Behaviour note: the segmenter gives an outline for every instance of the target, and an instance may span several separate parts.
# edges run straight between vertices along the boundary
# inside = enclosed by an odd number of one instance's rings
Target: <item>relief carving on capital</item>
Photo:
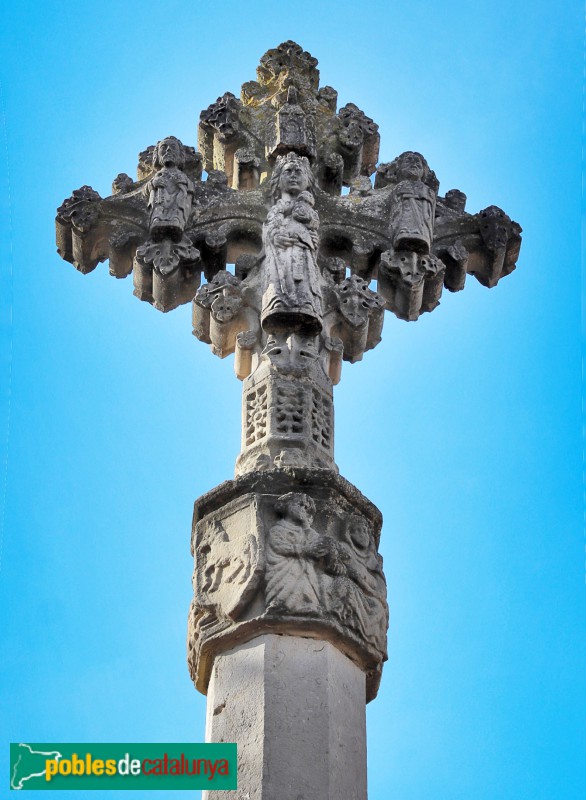
[[[194,605],[198,613],[198,626],[200,630],[207,625],[225,624],[230,620],[237,620],[260,587],[264,564],[264,541],[261,535],[262,525],[254,498],[247,497],[228,505],[221,517],[214,517],[199,524],[196,529],[194,544],[196,555],[193,577]]]
[[[307,494],[292,492],[279,497],[274,507],[280,520],[268,530],[266,545],[265,594],[266,614],[319,617],[331,617],[382,653],[386,652],[386,632],[388,625],[388,611],[386,601],[386,584],[382,568],[382,562],[367,522],[361,515],[347,514],[340,522],[336,536],[318,533],[312,525],[316,510],[315,502]]]
[[[388,623],[385,580],[372,519],[336,492],[326,498],[321,490],[316,500],[315,487],[310,490],[297,489],[280,494],[246,494],[200,519],[194,527],[194,596],[189,633],[192,673],[198,672],[197,657],[210,641],[229,647],[235,636],[239,641],[266,631],[288,632],[328,639],[360,661],[368,671],[379,672],[386,655],[386,634]],[[284,466],[294,477],[301,467],[284,451]],[[273,483],[278,479],[268,474],[265,480]]]
[[[322,616],[325,609],[325,592],[321,576],[327,565],[333,567],[335,545],[331,537],[319,535],[311,526],[315,512],[315,503],[308,495],[292,492],[280,497],[273,508],[280,518],[268,531],[266,547],[265,592],[266,614]]]

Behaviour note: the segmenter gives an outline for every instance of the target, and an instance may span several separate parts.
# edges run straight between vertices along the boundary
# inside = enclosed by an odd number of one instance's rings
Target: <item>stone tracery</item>
[[[490,288],[515,268],[522,228],[495,205],[473,215],[465,210],[466,195],[454,188],[439,196],[439,180],[422,155],[410,150],[377,167],[380,143],[378,125],[352,102],[338,109],[336,90],[320,85],[316,59],[290,40],[262,56],[256,80],[243,84],[240,99],[228,91],[200,114],[197,151],[168,136],[139,155],[136,182],[123,172],[114,179],[112,196],[103,198],[88,185],[78,190],[57,209],[57,252],[85,274],[107,259],[116,278],[133,274],[135,296],[166,312],[193,300],[193,334],[222,359],[233,352],[236,374],[243,383],[242,447],[236,463],[236,478],[198,499],[194,515],[195,593],[189,624],[189,666],[196,685],[205,693],[215,655],[269,630],[330,640],[367,674],[367,698],[375,696],[386,651],[387,606],[381,560],[377,550],[382,519],[377,509],[339,475],[334,459],[333,386],[340,380],[342,360],[353,363],[380,342],[385,309],[406,321],[438,307],[443,289],[462,291],[468,273]]]

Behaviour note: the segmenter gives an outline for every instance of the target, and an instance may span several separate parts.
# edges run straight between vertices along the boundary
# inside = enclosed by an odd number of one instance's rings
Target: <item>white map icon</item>
[[[62,758],[62,754],[56,751],[46,752],[33,750],[27,743],[20,743],[17,747],[22,748],[12,770],[11,781],[10,785],[13,790],[20,790],[24,788],[23,784],[32,778],[45,776],[46,772],[46,759],[53,759],[57,761]],[[40,770],[32,772],[31,769]]]

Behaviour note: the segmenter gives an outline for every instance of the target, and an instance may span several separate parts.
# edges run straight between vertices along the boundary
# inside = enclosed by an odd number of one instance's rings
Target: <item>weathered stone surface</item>
[[[380,139],[377,124],[352,102],[338,109],[336,90],[320,84],[316,58],[289,40],[263,55],[255,80],[243,84],[240,99],[228,91],[200,114],[198,151],[170,136],[140,152],[136,182],[123,172],[113,180],[111,197],[103,198],[88,185],[78,190],[58,208],[56,223],[58,253],[85,274],[109,258],[111,274],[121,279],[133,273],[134,295],[165,312],[193,300],[193,334],[221,358],[233,353],[236,376],[243,382],[241,450],[236,463],[236,477],[196,501],[191,545],[195,557],[194,596],[189,618],[188,661],[197,688],[206,693],[211,679],[208,732],[215,741],[223,736],[243,742],[245,783],[241,798],[363,798],[363,700],[375,697],[386,652],[387,611],[385,585],[378,545],[382,520],[379,511],[339,474],[334,458],[333,386],[340,381],[342,361],[356,362],[380,342],[385,308],[408,322],[438,307],[444,285],[451,292],[463,290],[468,273],[490,288],[515,268],[522,228],[495,205],[473,215],[466,211],[466,195],[456,188],[439,197],[439,181],[423,156],[410,150],[377,167]],[[316,735],[303,733],[293,701],[300,692],[315,700]],[[316,745],[312,772],[292,771],[291,742],[297,736],[300,754]],[[360,746],[338,741],[331,751],[331,723],[358,726]],[[237,693],[252,674],[259,706],[243,705]],[[289,654],[280,680],[269,671],[280,652]],[[293,715],[294,726],[281,738],[283,719]],[[302,779],[308,784],[294,797],[287,792]],[[250,718],[250,732],[240,724],[244,709]],[[332,753],[355,753],[341,764]],[[227,684],[228,675],[238,676],[234,687]]]
[[[329,334],[337,338],[342,343],[342,352],[345,358],[351,362],[361,360],[364,352],[373,348],[380,342],[383,323],[384,305],[382,297],[370,289],[367,281],[356,275],[352,275],[342,281],[335,291],[338,298],[338,306],[335,312],[330,315],[328,330]]]
[[[392,187],[391,220],[391,231],[393,249],[412,251],[420,253],[429,253],[433,239],[436,198],[439,183],[421,154],[413,152],[405,152],[390,164],[383,164],[378,167],[375,188]]]
[[[224,651],[265,633],[279,633],[320,639],[331,642],[367,674],[367,699],[375,697],[386,652],[386,632],[388,621],[385,581],[378,549],[381,524],[380,512],[349,483],[329,470],[311,470],[285,464],[279,469],[251,473],[226,483],[199,499],[195,504],[192,549],[195,556],[194,595],[189,624],[188,659],[193,680],[200,691],[206,692],[214,659]]]
[[[217,656],[209,682],[205,741],[236,741],[238,745],[238,790],[232,795],[238,800],[295,800],[302,797],[308,800],[366,800],[365,674],[351,661],[328,642],[316,639],[266,634]],[[203,800],[223,800],[225,792],[203,792]]]
[[[514,269],[520,246],[520,226],[493,205],[476,215],[465,212],[465,195],[455,188],[438,198],[439,181],[421,154],[409,151],[377,167],[380,138],[377,124],[352,102],[337,110],[337,92],[329,86],[320,87],[316,59],[290,40],[267,52],[261,60],[256,79],[243,85],[240,99],[228,92],[201,113],[198,136],[200,153],[170,137],[140,152],[136,183],[122,172],[114,181],[112,196],[103,199],[89,187],[83,187],[60,207],[56,220],[58,252],[82,272],[92,271],[100,261],[110,259],[110,270],[117,278],[135,272],[135,295],[165,311],[193,298],[199,284],[200,267],[208,281],[243,256],[257,257],[258,270],[251,269],[243,280],[264,287],[275,286],[275,269],[290,277],[293,264],[305,272],[304,287],[282,293],[288,296],[300,292],[311,307],[308,317],[318,330],[321,317],[331,312],[325,297],[318,314],[318,302],[328,259],[340,258],[350,271],[369,281],[380,279],[377,291],[384,296],[385,307],[408,321],[437,306],[442,284],[452,291],[463,289],[466,274],[473,274],[489,288]],[[446,270],[429,261],[434,277],[415,264],[414,272],[424,273],[421,303],[407,281],[386,275],[384,254],[400,252],[440,258]],[[303,181],[306,188],[285,199],[294,206],[311,205],[311,211],[285,213],[277,189],[284,161],[295,156],[307,159]],[[304,216],[306,246],[268,247],[279,226],[288,231],[298,215]],[[166,243],[149,263],[153,240],[181,243],[179,248]],[[350,195],[339,196],[343,185],[351,187]],[[344,359],[354,361],[361,356],[354,353]],[[209,175],[202,182],[202,165]],[[166,274],[156,265],[165,263]],[[178,279],[174,270],[186,272]],[[376,171],[374,187],[369,178]],[[201,265],[193,254],[199,250]]]
[[[315,185],[307,159],[290,152],[287,156],[279,157],[271,180],[274,205],[269,212],[263,231],[264,261],[261,321],[264,330],[271,333],[295,331],[319,332],[323,326],[321,279],[316,260],[318,238],[319,218],[314,209],[315,199],[309,189]]]

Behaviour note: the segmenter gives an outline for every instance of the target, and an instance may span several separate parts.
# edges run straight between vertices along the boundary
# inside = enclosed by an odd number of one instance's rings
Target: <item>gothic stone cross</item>
[[[375,697],[386,652],[386,593],[378,547],[382,519],[379,510],[338,474],[333,451],[333,386],[340,380],[342,361],[356,362],[380,341],[385,309],[406,321],[437,308],[444,287],[453,292],[463,290],[468,273],[490,288],[515,268],[522,228],[494,205],[472,215],[465,210],[466,195],[454,188],[439,196],[439,181],[421,153],[407,152],[378,167],[379,127],[352,102],[338,110],[336,90],[319,86],[318,61],[291,40],[262,56],[255,80],[243,84],[240,99],[227,92],[200,114],[197,151],[170,136],[140,153],[136,181],[122,173],[113,182],[113,195],[103,199],[87,185],[78,190],[57,210],[57,252],[84,274],[108,258],[112,275],[121,278],[133,273],[134,295],[165,312],[193,300],[193,333],[222,358],[233,353],[236,376],[243,381],[242,446],[236,465],[236,477],[200,498],[195,505],[192,545],[196,560],[189,626],[188,664],[197,687],[206,694],[214,667],[224,652],[269,633],[328,641],[359,669],[368,699]],[[236,734],[216,720],[211,726],[211,737]]]

